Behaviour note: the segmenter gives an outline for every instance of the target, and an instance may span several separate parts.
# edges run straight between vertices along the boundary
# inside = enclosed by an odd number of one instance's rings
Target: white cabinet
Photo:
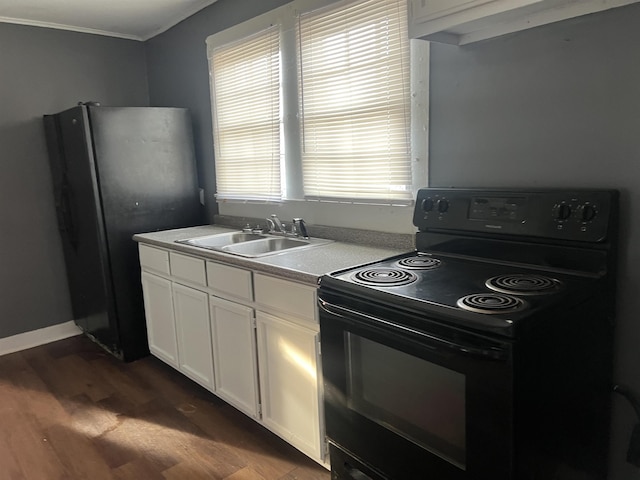
[[[243,301],[249,301],[253,300],[251,276],[251,272],[243,269],[207,261],[207,282],[209,287],[215,291],[218,295],[226,296]]]
[[[295,322],[301,322],[304,324],[318,324],[317,317],[316,299],[317,297],[316,288],[269,276],[264,274],[254,273],[255,301],[258,309],[288,318]]]
[[[170,268],[172,279],[181,282],[192,284],[198,287],[206,287],[207,283],[206,282],[205,263],[202,259],[191,257],[173,252],[170,252]]]
[[[179,368],[178,361],[178,351],[176,337],[172,290],[170,281],[156,275],[142,271],[142,285],[143,289],[147,331],[150,352],[154,355],[175,368]]]
[[[312,458],[322,463],[326,455],[322,397],[322,377],[319,347],[319,327],[316,303],[317,299],[317,288],[254,272],[254,290],[256,309],[258,348],[258,358],[263,424]]]
[[[639,0],[583,0],[579,1],[571,0],[408,0],[408,10],[409,20],[408,29],[410,38],[421,38],[429,41],[461,45],[570,18],[637,2]]]
[[[322,460],[324,456],[323,431],[321,424],[321,407],[319,386],[320,374],[318,358],[318,332],[272,315],[256,311],[258,342],[258,351],[263,422],[266,426],[315,460]]]
[[[314,287],[181,253],[141,244],[139,248],[148,335],[151,353],[254,419],[318,462],[324,464],[326,455],[322,402],[322,381],[319,357],[319,329],[316,306],[317,293]]]
[[[210,296],[211,327],[216,381],[216,394],[240,410],[254,418],[259,418],[258,407],[259,402],[258,389],[258,377],[256,351],[256,341],[254,323],[254,312],[252,308],[212,296]]]
[[[204,387],[212,391],[214,390],[214,375],[212,355],[211,335],[209,315],[208,294],[204,292],[175,283],[172,283],[172,289],[178,348],[179,370],[187,376]]]
[[[142,282],[149,349],[151,353],[206,388],[213,390],[215,385],[211,350],[208,294],[200,290],[206,284],[205,265],[204,260],[140,244],[139,248],[142,271]],[[177,283],[178,281],[193,284],[196,288]]]

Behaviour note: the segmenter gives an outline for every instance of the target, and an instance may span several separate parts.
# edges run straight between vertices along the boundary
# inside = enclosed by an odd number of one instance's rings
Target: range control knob
[[[434,202],[432,198],[430,197],[426,197],[428,198],[423,199],[421,205],[422,210],[425,212],[429,212],[433,210],[434,206]]]
[[[565,220],[567,219],[571,216],[572,212],[571,206],[566,204],[560,204],[556,206],[555,211],[555,218],[558,220]]]
[[[597,213],[597,212],[596,208],[592,205],[588,204],[584,204],[582,208],[582,221],[584,222],[588,222],[594,219]]]
[[[449,202],[445,199],[439,199],[437,203],[437,208],[440,213],[444,213],[448,211],[449,207]]]

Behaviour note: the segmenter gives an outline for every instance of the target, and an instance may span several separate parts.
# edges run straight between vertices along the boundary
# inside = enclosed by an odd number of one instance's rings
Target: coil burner
[[[488,279],[485,284],[488,288],[494,291],[508,294],[519,295],[540,295],[556,293],[562,288],[562,282],[549,277],[533,274],[508,274],[493,277]]]
[[[356,272],[352,277],[354,281],[365,285],[380,286],[397,286],[406,285],[414,282],[417,280],[417,276],[411,272],[392,268],[371,268]]]
[[[528,306],[524,301],[518,298],[498,293],[482,293],[478,294],[473,294],[462,297],[457,300],[457,306],[463,309],[477,313],[494,314],[513,313],[524,309]]]
[[[442,263],[439,259],[424,255],[419,255],[418,256],[408,257],[400,260],[395,264],[399,267],[417,270],[429,270],[434,269],[439,267]]]

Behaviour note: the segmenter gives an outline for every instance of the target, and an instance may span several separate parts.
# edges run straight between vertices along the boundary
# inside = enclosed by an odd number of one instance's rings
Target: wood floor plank
[[[112,468],[131,462],[140,457],[145,457],[158,466],[160,472],[178,463],[181,459],[177,452],[178,449],[183,448],[181,438],[164,425],[137,418],[124,417],[118,427],[95,438],[94,442],[101,450]]]
[[[30,366],[22,352],[17,352],[9,354],[0,357],[0,382],[4,379],[8,380],[11,379],[14,374],[30,369]]]
[[[210,403],[205,399],[193,399],[197,410],[191,414],[194,422],[212,438],[222,438],[225,443],[236,449],[241,449],[243,457],[256,472],[269,479],[277,479],[295,469],[301,461],[304,465],[310,460],[301,453],[287,445],[272,433],[268,431],[240,412],[222,401],[218,405]],[[318,466],[318,470],[324,470]]]
[[[41,431],[37,421],[34,416],[23,412],[17,412],[10,415],[0,415],[2,443],[6,446],[1,455],[2,463],[6,460],[5,455],[12,457],[12,461],[19,466],[21,472],[25,479],[41,479],[54,480],[67,478],[66,470],[51,447],[45,433]]]
[[[101,377],[100,372],[93,371],[85,360],[74,354],[57,359],[53,359],[45,353],[37,357],[32,353],[27,357],[30,365],[38,374],[53,394],[60,397],[72,397],[85,393],[94,401],[108,397],[110,392],[105,391]]]
[[[122,416],[119,412],[105,408],[99,403],[94,403],[85,393],[74,397],[62,399],[62,403],[69,414],[69,423],[74,430],[83,434],[88,438],[94,438],[99,436],[116,428],[122,422]]]
[[[225,478],[224,480],[269,480],[264,477],[251,468],[250,467],[246,467]]]
[[[115,357],[101,348],[97,348],[93,342],[89,341],[82,334],[72,337],[43,345],[37,348],[39,356],[43,351],[50,357],[54,359],[66,357],[70,355],[75,355],[80,357],[87,361],[92,361],[101,358],[112,358],[116,361]]]
[[[203,444],[198,446],[200,447],[181,452],[182,461],[172,468],[163,472],[164,476],[167,480],[180,480],[184,479],[203,480],[222,480],[237,471],[239,467],[224,462],[224,457],[220,457],[210,448],[203,448]]]
[[[4,480],[25,480],[22,470],[18,462],[16,455],[13,454],[11,446],[6,435],[0,434],[0,466],[1,464],[0,477]],[[0,422],[2,418],[0,414]]]
[[[158,471],[157,466],[145,458],[136,458],[136,459],[113,470],[113,476],[114,480],[165,480],[165,478],[160,471]]]
[[[149,356],[129,364],[128,371],[132,376],[145,384],[153,391],[162,392],[162,398],[166,401],[175,406],[184,403],[188,403],[201,388],[204,391],[201,386],[194,390],[194,384],[188,379],[171,367],[163,363],[153,356]]]
[[[310,466],[302,465],[297,467],[279,480],[326,480],[329,478],[326,470],[320,468],[316,465]]]
[[[46,428],[52,425],[64,423],[69,421],[70,417],[56,397],[49,392],[41,378],[30,368],[19,372],[14,375],[14,384],[21,392],[19,399],[21,410],[30,412],[36,417],[41,428]]]
[[[190,480],[329,480],[330,473],[248,417],[152,356],[127,364],[118,361],[84,337],[80,336],[44,346],[0,357],[0,480],[82,480],[86,479],[145,480],[171,479]]]
[[[152,400],[154,396],[146,384],[128,374],[124,364],[118,363],[116,359],[103,357],[89,362],[92,368],[101,372],[105,380],[110,386],[110,390],[117,393],[120,397],[125,398],[135,405],[145,404]]]
[[[55,425],[45,430],[49,446],[53,449],[68,475],[72,478],[90,478],[93,480],[112,480],[111,470],[100,454],[89,441],[85,433],[81,431],[78,431],[71,426],[61,425]]]

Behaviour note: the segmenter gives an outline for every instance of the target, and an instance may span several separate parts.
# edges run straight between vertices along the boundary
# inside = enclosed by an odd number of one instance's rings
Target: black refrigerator
[[[193,141],[189,111],[179,108],[131,107],[105,107],[83,104],[57,114],[43,115],[54,188],[55,203],[66,265],[67,277],[75,322],[85,334],[121,360],[131,361],[148,354],[137,245],[132,239],[133,234],[204,224],[204,211],[199,201]]]

